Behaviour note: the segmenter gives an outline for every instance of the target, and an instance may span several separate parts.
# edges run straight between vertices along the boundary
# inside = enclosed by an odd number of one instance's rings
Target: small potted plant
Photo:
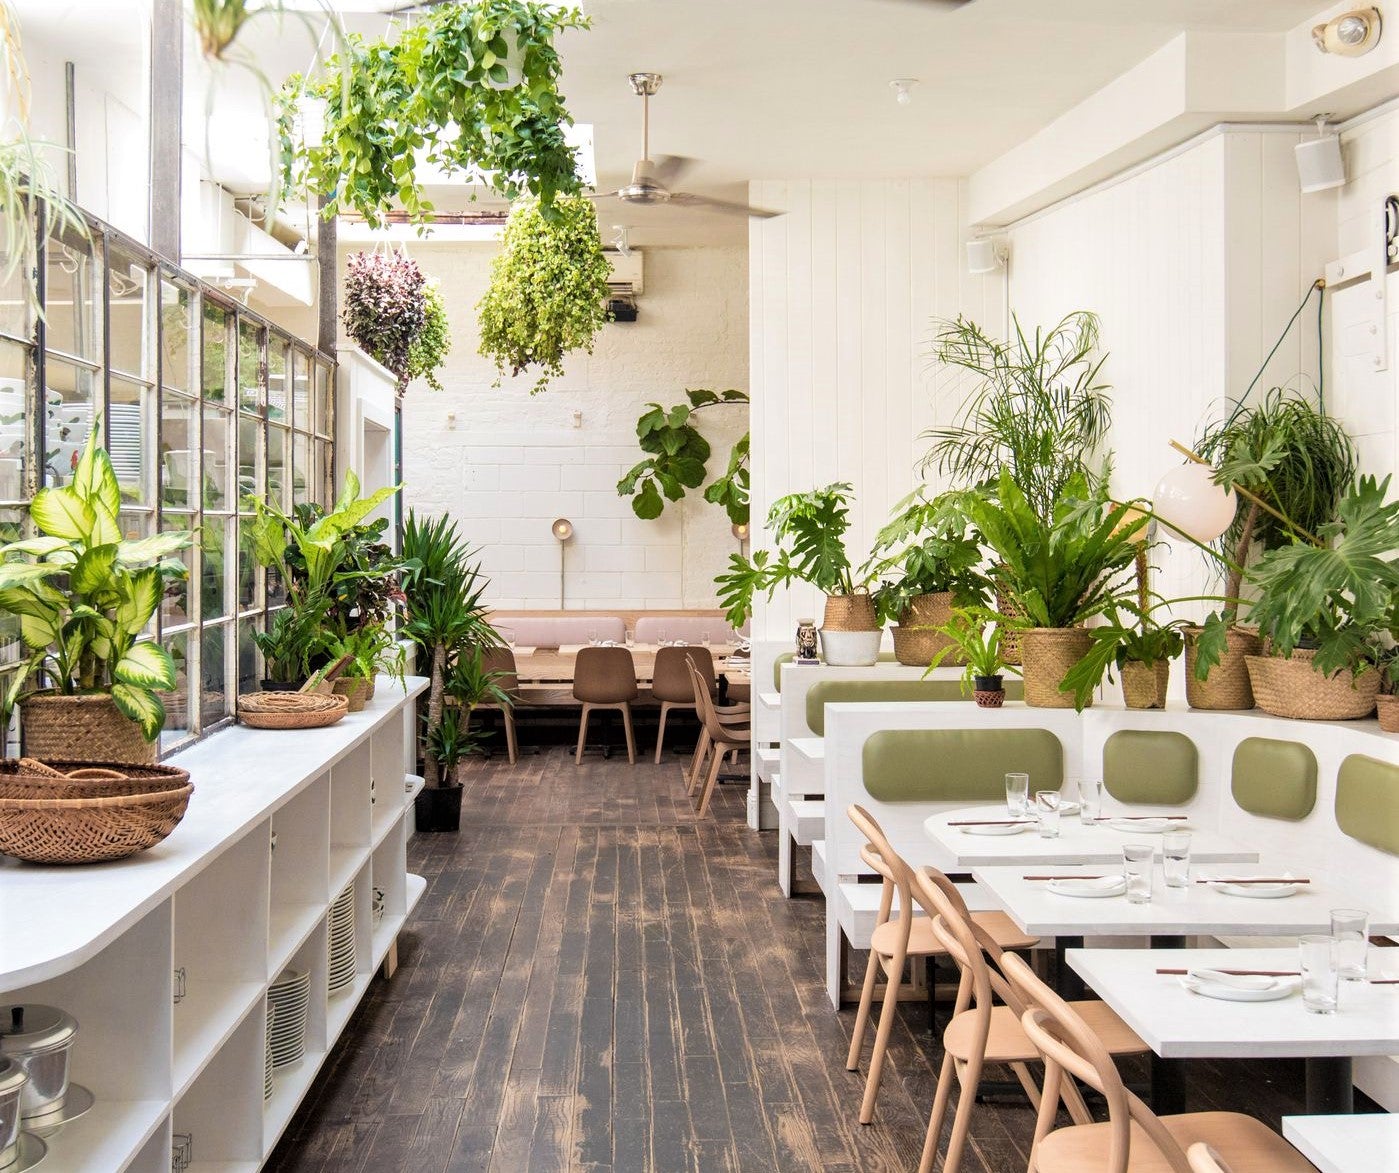
[[[352,629],[343,635],[325,635],[318,649],[330,663],[346,662],[333,686],[334,693],[347,696],[350,712],[362,711],[372,696],[376,676],[381,670],[402,682],[404,672],[405,654],[386,627],[376,622]]]
[[[1385,649],[1381,656],[1379,667],[1381,675],[1381,690],[1376,699],[1378,719],[1381,730],[1392,733],[1399,733],[1399,694],[1399,662],[1399,643]]]
[[[1005,701],[1004,673],[1008,670],[1018,675],[1020,669],[1007,663],[1002,650],[1004,627],[994,614],[982,608],[954,609],[952,619],[938,629],[948,642],[934,655],[929,672],[955,653],[965,666],[962,682],[963,693],[971,692],[976,704],[983,708],[1000,708]]]
[[[1092,643],[1088,652],[1066,675],[1062,684],[1074,694],[1076,708],[1081,709],[1091,702],[1091,697],[1106,672],[1110,680],[1113,666],[1120,675],[1124,706],[1130,709],[1164,708],[1167,700],[1170,662],[1182,654],[1186,642],[1182,630],[1188,623],[1185,619],[1161,625],[1153,620],[1152,612],[1171,605],[1166,600],[1147,608],[1124,601],[1108,615],[1108,623],[1089,629]]]

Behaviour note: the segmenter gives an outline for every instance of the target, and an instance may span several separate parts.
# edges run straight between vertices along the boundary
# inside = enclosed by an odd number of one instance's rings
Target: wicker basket
[[[330,695],[294,692],[259,692],[239,696],[238,718],[251,728],[283,730],[318,728],[336,723],[349,712],[348,698],[343,695]]]
[[[1184,628],[1186,645],[1185,652],[1187,702],[1191,708],[1216,711],[1247,710],[1256,707],[1245,658],[1259,654],[1263,645],[1259,636],[1251,629],[1236,627],[1228,628],[1226,651],[1204,681],[1196,679],[1197,641],[1203,629],[1196,627]]]
[[[955,645],[955,641],[932,628],[950,623],[952,615],[952,597],[950,591],[914,597],[900,615],[898,624],[891,629],[896,660],[906,666],[926,667],[943,648]],[[965,662],[954,652],[943,659],[943,665],[956,665]]]
[[[64,762],[47,765],[26,759],[0,763],[0,852],[34,863],[67,865],[117,860],[144,851],[164,839],[182,819],[193,791],[186,771],[167,767],[106,769],[97,764]]]
[[[827,596],[822,627],[832,631],[874,631],[880,629],[872,596],[867,593],[856,593],[849,595],[833,595]]]
[[[1123,698],[1125,707],[1138,710],[1164,708],[1166,704],[1170,668],[1169,661],[1161,661],[1151,664],[1128,660],[1120,669]]]
[[[1376,698],[1379,725],[1381,730],[1390,733],[1399,733],[1399,696],[1391,695],[1381,695]]]
[[[334,681],[332,694],[347,697],[349,712],[358,712],[363,710],[367,704],[371,681],[365,678],[357,677],[342,677]]]
[[[1000,652],[1003,660],[1008,665],[1023,665],[1023,656],[1022,629],[1015,628],[1007,624],[1001,624]],[[996,591],[996,608],[998,613],[1009,620],[1024,618],[1024,611],[1012,597],[1001,589]]]
[[[1030,628],[1021,632],[1022,640],[1024,695],[1027,705],[1033,707],[1072,708],[1075,702],[1072,690],[1060,690],[1060,681],[1090,650],[1092,637],[1085,628]]]
[[[20,702],[22,743],[26,755],[36,759],[104,761],[108,763],[155,764],[158,744],[145,740],[138,724],[121,713],[107,693],[68,695],[44,692],[31,695]]]
[[[1343,669],[1324,676],[1312,666],[1313,651],[1295,649],[1289,659],[1279,656],[1246,656],[1247,668],[1257,706],[1265,712],[1282,717],[1316,720],[1350,720],[1368,718],[1375,710],[1380,681],[1379,671],[1371,666],[1356,676]]]

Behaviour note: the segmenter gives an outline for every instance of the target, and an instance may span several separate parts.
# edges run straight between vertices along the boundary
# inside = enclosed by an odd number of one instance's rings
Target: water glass
[[[591,628],[587,631],[590,646],[596,646],[599,641],[599,633],[597,628]]]
[[[1190,881],[1190,856],[1191,832],[1183,830],[1166,831],[1162,836],[1162,863],[1165,886],[1169,888],[1186,888]]]
[[[1008,813],[1011,818],[1023,818],[1029,816],[1029,775],[1025,773],[1007,773],[1005,776],[1006,802]]]
[[[1034,797],[1035,813],[1038,818],[1038,835],[1043,838],[1057,838],[1060,834],[1060,792],[1052,790],[1036,791]]]
[[[658,628],[656,635],[658,646],[666,646],[666,630],[663,628]]]
[[[711,647],[711,632],[706,628],[702,633],[701,638],[701,643],[703,647],[707,648]]]
[[[1125,844],[1123,848],[1124,874],[1126,885],[1126,896],[1129,903],[1138,904],[1150,903],[1152,899],[1152,885],[1154,854],[1154,847],[1149,844]]]
[[[1102,781],[1097,779],[1081,779],[1078,788],[1080,806],[1079,814],[1081,825],[1094,825],[1100,820],[1102,805]]]
[[[1330,1014],[1337,1010],[1339,976],[1336,942],[1331,935],[1307,935],[1299,938],[1300,968],[1304,1009],[1311,1013]]]
[[[1330,913],[1331,935],[1336,944],[1337,963],[1340,979],[1355,981],[1365,979],[1367,975],[1368,935],[1368,914],[1365,910],[1351,909],[1332,909]]]

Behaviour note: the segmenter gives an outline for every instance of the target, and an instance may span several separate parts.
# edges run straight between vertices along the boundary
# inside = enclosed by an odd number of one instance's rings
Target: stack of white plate
[[[267,1029],[265,1033],[266,1045],[265,1062],[264,1101],[271,1099],[274,1085],[273,1073],[274,1063],[272,1049],[272,1028],[276,1018],[275,1007],[269,1004]]]
[[[280,1068],[302,1060],[305,1051],[307,1011],[309,1003],[309,970],[286,969],[269,988],[269,1028],[270,1050],[274,1067]]]
[[[355,909],[354,888],[352,883],[337,897],[330,910],[328,925],[328,993],[334,994],[350,986],[355,979]]]

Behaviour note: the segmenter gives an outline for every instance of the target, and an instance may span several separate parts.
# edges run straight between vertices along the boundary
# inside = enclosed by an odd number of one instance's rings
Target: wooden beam
[[[176,264],[181,261],[181,167],[184,13],[182,0],[153,0],[151,42],[149,239],[152,250]]]

